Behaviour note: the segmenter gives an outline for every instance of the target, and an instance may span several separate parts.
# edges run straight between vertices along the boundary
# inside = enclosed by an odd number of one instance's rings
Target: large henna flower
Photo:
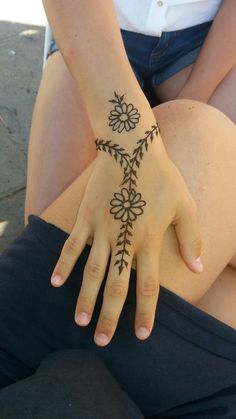
[[[124,95],[120,96],[115,93],[115,99],[109,101],[115,104],[114,109],[110,112],[109,121],[109,125],[113,131],[118,131],[120,134],[123,130],[128,131],[135,128],[138,123],[140,118],[140,114],[137,109],[132,104],[128,104],[124,102]]]
[[[111,207],[110,213],[113,214],[115,219],[120,219],[124,223],[128,221],[132,222],[136,220],[137,216],[143,214],[143,209],[142,207],[146,205],[145,201],[141,199],[141,193],[136,193],[134,189],[130,191],[126,188],[122,188],[120,193],[115,193],[113,198],[110,203]]]

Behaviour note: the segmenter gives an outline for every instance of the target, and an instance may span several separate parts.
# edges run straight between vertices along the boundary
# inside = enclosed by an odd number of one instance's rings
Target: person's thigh
[[[26,220],[30,213],[38,214],[52,202],[84,169],[95,158],[96,152],[94,145],[94,137],[83,102],[75,82],[72,78],[60,53],[56,51],[47,61],[43,74],[33,114],[28,154],[28,162],[27,185],[25,211]]]
[[[209,104],[219,109],[224,113],[236,124],[236,64],[225,77],[217,88],[212,96],[209,101]]]
[[[227,266],[224,270],[218,277],[212,286],[204,296],[200,300],[197,305],[197,307],[234,328],[235,330],[236,328],[236,270],[230,266]]]
[[[186,83],[191,72],[193,65],[191,65],[184,68],[180,71],[175,74],[155,88],[154,92],[158,99],[161,103],[172,100],[174,100],[178,95]]]
[[[179,100],[165,103],[161,107],[161,113],[156,107],[156,116],[161,125],[162,134],[168,154],[180,170],[197,205],[198,215],[201,227],[202,245],[202,255],[204,270],[201,274],[197,275],[189,271],[186,267],[178,253],[178,245],[173,226],[168,229],[163,241],[161,265],[161,281],[163,285],[195,305],[211,286],[222,271],[228,264],[236,252],[236,199],[235,195],[236,185],[235,169],[236,155],[236,127],[225,115],[213,107],[192,100]]]

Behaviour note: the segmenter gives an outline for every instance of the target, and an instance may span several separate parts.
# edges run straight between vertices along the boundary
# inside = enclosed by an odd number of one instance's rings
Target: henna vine
[[[134,149],[131,155],[125,151],[126,150],[117,144],[113,144],[110,140],[97,139],[95,142],[97,150],[107,152],[119,163],[122,168],[124,173],[120,192],[115,192],[113,198],[110,202],[111,207],[110,212],[116,220],[121,220],[122,224],[120,228],[120,233],[117,239],[116,246],[119,249],[115,255],[117,260],[114,265],[118,265],[119,275],[121,274],[124,268],[128,266],[127,256],[131,256],[127,247],[131,245],[130,238],[132,237],[133,223],[143,212],[143,207],[147,204],[142,198],[141,194],[134,189],[137,187],[137,170],[140,166],[144,153],[148,151],[149,143],[150,141],[152,144],[153,139],[158,136],[159,132],[158,124],[156,123],[151,130],[145,132],[145,137],[138,140],[137,145]],[[122,187],[124,185],[127,187]]]
[[[135,128],[139,121],[141,115],[138,111],[138,109],[134,107],[131,103],[127,104],[124,100],[124,95],[120,96],[115,92],[114,93],[115,99],[108,100],[115,105],[113,110],[110,112],[109,121],[109,125],[113,131],[118,131],[120,134],[123,130],[128,131]]]

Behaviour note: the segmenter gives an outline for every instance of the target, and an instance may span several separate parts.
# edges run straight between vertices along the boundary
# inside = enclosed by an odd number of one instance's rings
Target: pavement
[[[41,0],[20,0],[8,0],[1,11],[0,30],[0,253],[20,232],[23,228],[23,214],[26,180],[26,170],[27,148],[32,112],[37,93],[42,71],[45,22],[45,15],[42,7]]]

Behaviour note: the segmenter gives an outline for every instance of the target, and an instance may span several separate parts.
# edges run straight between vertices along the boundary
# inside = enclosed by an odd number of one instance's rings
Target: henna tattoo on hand
[[[120,134],[124,130],[127,132],[135,128],[138,123],[141,116],[137,109],[131,103],[127,104],[124,99],[124,95],[120,96],[115,92],[114,93],[115,98],[108,101],[115,105],[113,110],[111,110],[109,117],[109,125],[113,131],[118,131]]]
[[[117,239],[116,246],[118,249],[115,255],[116,257],[115,265],[117,265],[119,270],[119,275],[123,272],[124,267],[128,268],[128,261],[127,259],[130,255],[128,248],[131,244],[130,238],[133,236],[133,223],[139,215],[143,214],[143,208],[146,204],[146,201],[142,199],[142,194],[136,191],[138,175],[137,174],[137,170],[140,166],[144,153],[148,151],[149,143],[152,143],[153,139],[158,136],[160,131],[157,123],[152,125],[152,129],[145,132],[145,136],[137,141],[136,146],[131,155],[117,144],[113,144],[110,140],[96,139],[95,143],[97,150],[107,152],[114,158],[117,163],[119,163],[123,171],[123,179],[121,185],[121,189],[119,192],[115,192],[113,198],[110,202],[111,207],[110,212],[116,220],[121,220],[122,224],[120,228],[120,233]]]

